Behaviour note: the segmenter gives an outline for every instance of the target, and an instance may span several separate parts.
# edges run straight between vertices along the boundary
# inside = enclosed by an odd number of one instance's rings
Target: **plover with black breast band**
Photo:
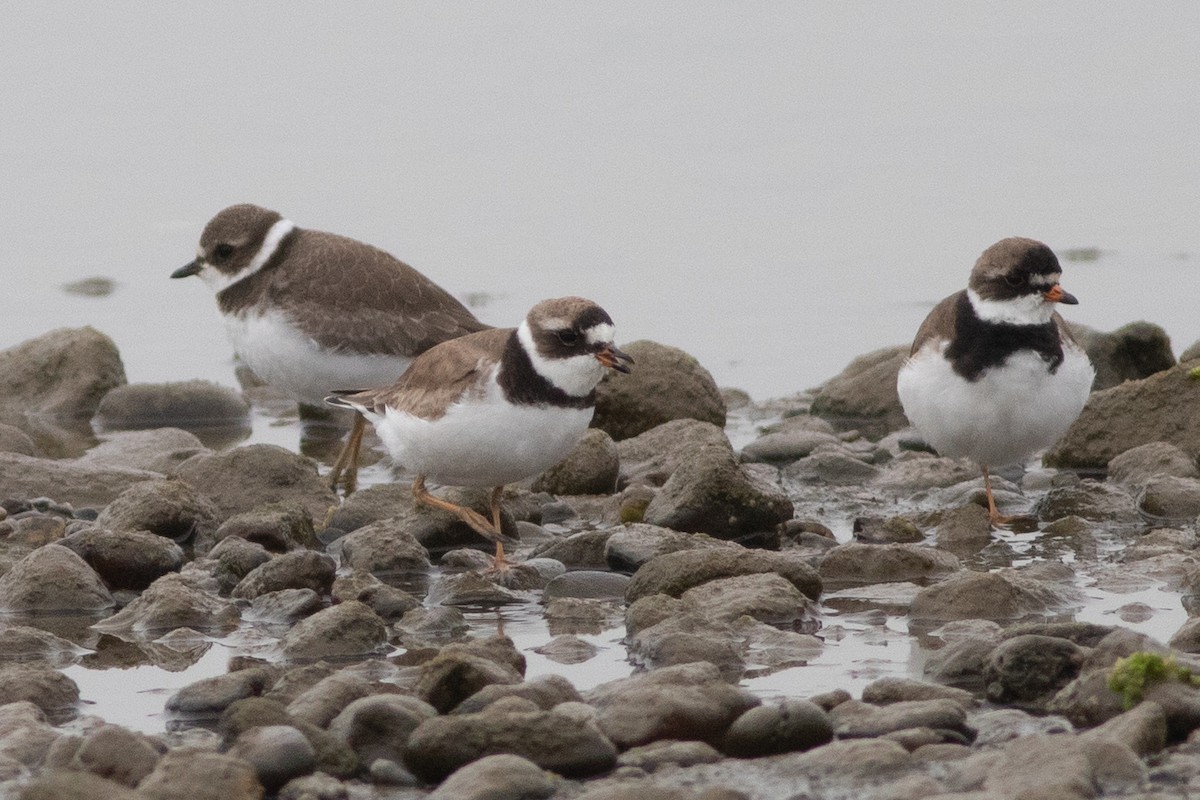
[[[326,399],[331,405],[354,409],[371,421],[395,462],[415,474],[412,491],[419,502],[452,512],[496,546],[495,567],[502,570],[506,567],[500,521],[502,487],[542,472],[565,458],[586,430],[594,413],[597,385],[608,371],[628,372],[632,359],[615,346],[613,321],[598,304],[576,296],[544,300],[533,307],[518,328],[487,330],[442,343],[421,354],[394,384],[381,388],[341,391]],[[475,511],[434,496],[425,486],[426,478],[445,485],[491,488],[490,521]]]
[[[983,252],[972,269],[967,288],[942,300],[929,314],[917,332],[909,357],[899,372],[897,388],[907,419],[942,457],[969,457],[981,467],[992,525],[1003,526],[1013,519],[999,514],[992,494],[989,469],[1023,461],[1059,440],[1082,410],[1096,374],[1088,356],[1073,339],[1056,309],[1059,304],[1077,304],[1076,298],[1060,287],[1061,268],[1055,254],[1043,242],[1015,237],[999,241]]]
[[[300,228],[274,211],[250,204],[238,204],[222,210],[204,227],[195,259],[171,274],[172,279],[197,275],[213,290],[230,339],[237,354],[266,383],[303,404],[321,408],[325,396],[339,387],[384,385],[393,382],[419,354],[442,342],[489,328],[455,298],[418,271],[379,248],[339,235]],[[344,478],[346,493],[354,492],[364,421],[357,415],[349,437],[328,476],[333,489]]]

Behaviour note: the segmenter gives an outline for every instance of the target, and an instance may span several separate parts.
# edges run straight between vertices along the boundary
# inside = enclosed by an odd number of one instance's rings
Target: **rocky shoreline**
[[[0,353],[0,726],[0,797],[104,800],[111,798],[373,798],[625,800],[1187,797],[1200,791],[1200,612],[1196,525],[1200,510],[1200,346],[1175,359],[1160,329],[1140,322],[1109,334],[1079,330],[1099,373],[1085,413],[1039,469],[996,480],[998,502],[1024,515],[1011,533],[990,531],[974,466],[934,456],[906,428],[894,391],[900,348],[868,353],[818,390],[761,405],[717,388],[701,365],[681,351],[644,341],[627,346],[640,369],[603,386],[595,426],[567,461],[506,495],[504,528],[520,538],[519,565],[502,580],[484,574],[486,543],[451,515],[415,505],[403,483],[371,485],[342,503],[326,487],[313,460],[267,444],[231,446],[248,432],[250,407],[273,407],[261,388],[241,393],[208,384],[129,385],[112,341],[92,329],[61,330]],[[166,698],[167,730],[151,736],[89,715],[66,668],[121,669],[146,663],[183,672],[216,641],[231,648],[228,672],[193,682]],[[536,652],[564,665],[595,657],[588,635],[622,628],[632,674],[585,688],[556,675],[527,676],[527,655],[501,630],[471,627],[463,610],[517,605],[545,618],[554,636]],[[854,681],[813,691],[804,668],[848,634],[913,651],[906,675]],[[1109,625],[1075,619],[1097,591],[1146,597],[1159,597],[1120,605]],[[744,687],[748,678],[796,676],[785,696],[766,696]],[[1147,634],[1181,604],[1188,622]],[[736,449],[726,433],[735,424],[754,432]],[[459,500],[483,508],[484,494],[460,491]]]

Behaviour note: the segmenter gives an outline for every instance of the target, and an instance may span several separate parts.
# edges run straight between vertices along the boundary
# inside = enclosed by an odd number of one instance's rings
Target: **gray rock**
[[[68,612],[85,613],[102,611],[113,607],[115,603],[110,593],[94,570],[82,559],[71,550],[58,544],[48,544],[35,550],[12,566],[0,579],[0,610],[12,613],[55,613]]]
[[[882,706],[899,702],[944,699],[952,700],[964,708],[971,708],[977,704],[973,694],[962,689],[905,678],[889,677],[876,680],[863,689],[862,701],[873,705]]]
[[[1084,348],[1096,370],[1096,376],[1091,389],[1096,391],[1116,386],[1128,380],[1138,380],[1170,368],[1176,364],[1169,337],[1161,326],[1142,321],[1127,324],[1111,332],[1103,333],[1081,324],[1069,322],[1068,326],[1079,344]]]
[[[725,549],[742,549],[736,543],[699,533],[686,533],[643,523],[636,523],[615,529],[609,529],[604,548],[604,560],[609,569],[620,572],[634,572],[645,563],[656,556],[683,550]]]
[[[680,599],[695,612],[710,620],[732,622],[743,616],[748,616],[765,623],[787,627],[802,621],[815,619],[818,615],[815,604],[789,581],[778,575],[770,573],[760,573],[716,579],[683,591]]]
[[[430,565],[428,551],[400,524],[398,519],[393,518],[372,523],[358,529],[339,540],[342,564],[353,569],[359,569],[375,574],[389,574],[428,569]]]
[[[843,424],[849,424],[876,437],[908,426],[896,389],[896,378],[910,348],[905,345],[880,349],[855,358],[841,373],[825,383],[813,399],[811,413]]]
[[[145,736],[116,725],[106,724],[86,734],[71,760],[72,767],[90,772],[133,789],[152,772],[160,756],[158,752]]]
[[[193,542],[207,550],[218,524],[218,510],[215,504],[187,484],[177,480],[158,480],[139,483],[126,489],[101,512],[96,521],[97,526],[116,531],[147,531],[178,542]]]
[[[216,576],[220,584],[222,592],[227,594],[247,575],[255,568],[270,561],[273,556],[260,545],[235,537],[229,537],[217,543],[208,554],[208,558],[217,561]]]
[[[261,696],[270,686],[274,678],[272,671],[262,668],[249,668],[199,680],[184,687],[169,697],[164,707],[170,712],[192,716],[215,717],[235,702],[244,698]]]
[[[1139,510],[1146,516],[1161,522],[1190,523],[1200,516],[1200,479],[1171,476],[1158,476],[1150,478],[1144,485],[1137,500]]]
[[[478,572],[465,572],[454,574],[442,574],[430,588],[426,597],[426,602],[431,604],[453,606],[494,606],[525,603],[533,599],[531,595],[502,586]]]
[[[695,741],[680,741],[666,740],[632,748],[622,753],[618,758],[618,767],[632,767],[647,772],[653,772],[662,767],[673,766],[680,767],[718,762],[723,758],[722,753],[707,743]]]
[[[1133,497],[1117,485],[1088,480],[1084,480],[1076,485],[1053,488],[1036,504],[1035,512],[1041,520],[1051,521],[1074,516],[1090,521],[1129,523],[1140,522]]]
[[[147,481],[161,479],[161,475],[152,472],[92,464],[77,460],[60,460],[45,458],[36,458],[18,453],[0,452],[0,474],[4,475],[6,497],[21,498],[54,497],[60,502],[69,503],[76,507],[98,507],[106,505],[131,486]]]
[[[840,738],[875,737],[902,730],[916,728],[928,728],[953,732],[969,737],[973,736],[973,731],[967,726],[965,708],[953,700],[945,699],[905,701],[879,706],[852,700],[840,704],[830,712],[834,730]]]
[[[724,427],[726,411],[724,401],[710,373],[691,356],[679,349],[642,339],[622,347],[634,360],[636,365],[630,374],[609,376],[598,386],[596,408],[592,426],[604,430],[616,441],[630,438],[670,421],[691,418]]]
[[[568,567],[579,569],[604,569],[607,565],[605,553],[608,539],[616,532],[623,529],[611,529],[582,531],[563,538],[556,538],[534,548],[531,555],[535,557],[556,559]]]
[[[1069,604],[1073,600],[1065,593],[1041,582],[1022,579],[1016,576],[993,573],[961,572],[920,591],[912,603],[910,614],[914,619],[943,620],[981,619],[1010,620],[1036,614],[1043,614]]]
[[[620,468],[617,446],[606,432],[598,428],[590,428],[566,458],[537,477],[530,488],[535,492],[547,492],[554,495],[580,495],[611,494],[615,491]]]
[[[60,543],[77,554],[113,589],[143,590],[156,579],[166,574],[179,571],[184,563],[184,552],[178,544],[157,534],[141,531],[111,531],[100,528],[88,528],[63,538]]]
[[[303,507],[283,505],[269,505],[235,515],[225,520],[215,532],[215,538],[218,543],[228,537],[236,537],[262,545],[268,551],[278,553],[299,549],[318,549],[320,545],[316,536],[311,515]]]
[[[936,533],[937,547],[962,555],[976,553],[991,544],[993,533],[987,510],[983,506],[970,502],[964,505],[943,512],[938,522]]]
[[[345,668],[326,675],[296,694],[286,706],[286,713],[296,720],[326,729],[342,711],[356,700],[381,693],[380,686],[364,676]],[[285,700],[288,693],[286,686],[281,693],[280,685],[289,676],[285,675],[270,692],[270,696]],[[393,685],[389,694],[397,693],[400,689]],[[325,666],[322,662],[313,667]]]
[[[416,597],[396,587],[384,583],[367,572],[357,571],[350,575],[364,576],[366,580],[351,581],[341,577],[335,579],[331,592],[331,597],[335,603],[356,600],[363,602],[382,618],[388,621],[397,621],[409,612],[420,607],[421,603]]]
[[[278,555],[251,570],[232,590],[233,598],[250,599],[266,593],[296,588],[310,589],[322,596],[329,594],[337,567],[335,561],[325,554],[307,550],[296,550]]]
[[[324,658],[343,658],[365,655],[379,650],[387,641],[387,627],[385,622],[362,602],[350,601],[323,610],[299,622],[284,635],[282,643],[284,656],[291,661],[313,661]]]
[[[201,440],[191,433],[178,428],[165,427],[148,430],[118,432],[107,434],[102,442],[82,455],[79,460],[81,464],[142,470],[165,474],[172,472],[182,462],[193,456],[207,451]]]
[[[22,800],[142,800],[145,796],[135,794],[126,786],[91,773],[74,770],[57,770],[46,772],[24,785],[19,796]]]
[[[1007,743],[1004,749],[1004,757],[991,767],[983,783],[984,790],[1007,797],[1082,798],[1096,796],[1096,789],[1101,777],[1122,765],[1133,768],[1139,784],[1144,777],[1140,763],[1129,749],[1111,741],[1103,742],[1082,740],[1078,737],[1038,735],[1019,738]]]
[[[879,467],[868,463],[850,453],[839,450],[824,450],[809,455],[794,462],[783,469],[783,476],[786,480],[804,483],[820,483],[839,486],[861,485],[876,479],[881,471]]]
[[[1142,487],[1154,476],[1173,476],[1183,478],[1196,478],[1200,476],[1195,457],[1189,455],[1180,448],[1167,442],[1155,441],[1134,447],[1114,457],[1108,464],[1108,480],[1132,487]]]
[[[1142,757],[1152,756],[1166,748],[1168,731],[1166,715],[1162,707],[1151,701],[1144,701],[1131,709],[1083,733],[1083,737],[1090,739],[1112,739],[1120,742]]]
[[[404,695],[372,695],[355,700],[347,705],[329,725],[329,732],[345,743],[356,753],[363,764],[370,764],[380,758],[401,763],[409,737],[423,721],[437,717],[437,710],[418,698]]]
[[[678,597],[686,590],[714,579],[761,573],[777,573],[786,579],[810,599],[818,599],[821,591],[821,581],[815,570],[804,561],[790,557],[786,554],[742,549],[714,549],[681,551],[658,556],[645,563],[634,575],[626,591],[626,601],[631,603],[642,597],[660,593]]]
[[[722,428],[711,423],[688,419],[681,419],[660,425],[636,436],[617,443],[621,467],[621,485],[645,484],[659,486],[665,484],[675,470],[689,459],[693,451],[706,445],[725,446],[732,452],[732,448]]]
[[[512,664],[485,657],[473,652],[465,652],[451,647],[444,648],[437,656],[421,665],[416,687],[417,695],[443,714],[459,706],[465,700],[486,687],[496,684],[521,684],[523,671]]]
[[[491,755],[510,754],[526,758],[538,766],[568,777],[582,777],[608,771],[616,762],[617,750],[594,723],[552,710],[525,712],[495,712],[437,717],[423,722],[410,736],[404,762],[414,774],[431,781],[439,780],[469,763]]]
[[[429,800],[536,800],[553,796],[559,783],[552,775],[528,759],[509,754],[498,754],[485,757],[464,766],[452,774],[434,791],[429,795]]]
[[[1120,715],[1124,712],[1121,696],[1109,688],[1107,670],[1090,670],[1083,673],[1064,687],[1047,704],[1047,712],[1064,716],[1073,724],[1079,727],[1094,727]]]
[[[19,662],[38,661],[60,666],[75,660],[85,651],[70,641],[43,630],[36,628],[18,625],[13,625],[0,630],[0,661],[14,661]]]
[[[707,533],[720,538],[731,539],[773,529],[794,515],[792,503],[780,489],[757,479],[741,468],[728,445],[719,444],[695,448],[687,460],[675,470],[645,510],[644,519],[646,523],[682,531]]]
[[[783,430],[766,433],[743,448],[741,452],[743,461],[787,464],[810,455],[815,449],[824,445],[841,446],[841,440],[832,432],[799,428],[791,428]]]
[[[247,761],[227,755],[214,753],[190,747],[183,747],[169,750],[159,761],[155,769],[138,787],[139,794],[150,800],[177,800],[182,797],[191,800],[261,800],[263,790],[253,766]]]
[[[227,754],[249,763],[253,766],[259,782],[268,791],[274,791],[292,779],[312,772],[316,765],[316,751],[305,735],[300,730],[288,725],[268,725],[251,729],[242,734]]]
[[[887,517],[875,516],[856,517],[853,523],[854,540],[859,543],[876,545],[893,544],[913,544],[923,542],[925,537],[921,529],[910,519],[900,514]]]
[[[586,701],[597,709],[597,723],[606,736],[620,748],[625,749],[663,739],[719,741],[736,718],[761,702],[753,694],[730,685],[723,680],[717,666],[701,662],[668,667],[605,683],[584,693]]]
[[[269,503],[282,503],[301,506],[315,519],[324,519],[330,508],[336,504],[336,497],[318,474],[315,462],[274,445],[255,444],[212,455],[198,455],[181,464],[175,474],[178,478],[213,500],[221,520]]]
[[[564,573],[548,582],[542,595],[546,601],[560,598],[593,599],[614,599],[623,597],[630,583],[628,576],[606,572],[587,570],[580,570]]]
[[[901,455],[886,465],[872,482],[874,486],[885,489],[912,493],[922,489],[950,487],[965,481],[980,478],[979,468],[966,459],[943,458],[920,452],[908,452]]]
[[[4,375],[3,390],[0,394],[0,421],[24,429],[30,416],[88,419],[93,415],[102,398],[111,390],[126,383],[125,371],[115,344],[110,338],[90,327],[73,329],[58,329],[0,352],[0,374]]]
[[[221,715],[218,727],[224,746],[231,746],[250,731],[266,726],[285,726],[294,728],[302,733],[314,750],[316,759],[314,768],[332,776],[348,778],[357,773],[360,767],[359,759],[347,746],[327,731],[313,723],[291,715],[277,702],[263,697],[253,697],[235,701]]]
[[[103,632],[130,633],[156,636],[171,630],[184,627],[199,630],[228,630],[236,627],[240,619],[240,613],[236,605],[197,586],[194,579],[172,572],[156,580],[139,596],[114,615],[94,624],[93,628]]]
[[[283,786],[277,794],[277,800],[349,800],[349,790],[347,785],[333,776],[321,772],[293,779]]]
[[[195,430],[209,428],[235,428],[249,434],[249,404],[238,392],[208,381],[192,380],[180,382],[127,384],[114,389],[105,395],[96,412],[96,422],[101,428],[109,430],[133,430],[172,427]]]
[[[1127,382],[1092,394],[1079,417],[1059,442],[1045,456],[1045,464],[1057,467],[1102,468],[1115,457],[1134,447],[1151,442],[1162,441],[1175,445],[1194,459],[1200,454],[1200,416],[1192,413],[1200,399],[1200,382],[1190,378],[1190,365],[1178,365],[1140,380]]]
[[[1028,708],[1042,710],[1055,694],[1079,674],[1086,652],[1076,644],[1065,639],[1035,635],[1022,635],[1003,641],[992,653],[983,673],[987,698],[994,703],[1015,704]]]
[[[958,572],[961,568],[958,558],[949,552],[918,544],[870,544],[848,543],[830,549],[820,565],[820,575],[824,582],[846,584],[868,584],[905,581],[924,582]]]
[[[530,701],[542,710],[549,710],[563,703],[583,701],[580,694],[568,680],[558,675],[546,674],[518,683],[499,683],[486,685],[454,707],[452,713],[476,713],[505,698],[516,697]]]
[[[578,664],[590,660],[600,651],[599,647],[572,634],[564,634],[556,636],[546,643],[532,650],[537,653],[556,663],[563,664]]]
[[[638,628],[636,633],[630,634],[626,645],[630,659],[648,669],[658,670],[667,667],[705,662],[717,668],[724,679],[733,682],[739,681],[745,670],[747,648],[732,624],[709,619],[685,607],[684,613],[670,616],[654,624]]]
[[[29,664],[0,664],[0,706],[15,703],[28,702],[35,705],[49,716],[61,715],[79,702],[79,688],[72,679],[46,664]]]
[[[785,699],[749,709],[737,718],[726,732],[722,746],[724,752],[734,757],[750,758],[781,753],[808,750],[828,743],[833,737],[833,727],[829,716],[822,708],[807,700]]]
[[[320,596],[312,589],[287,589],[258,595],[251,602],[250,608],[244,615],[244,619],[251,621],[261,621],[277,623],[292,622],[311,615],[319,611],[324,607]]]
[[[22,430],[12,425],[0,423],[0,452],[9,452],[33,457],[39,454],[39,450],[33,440]]]

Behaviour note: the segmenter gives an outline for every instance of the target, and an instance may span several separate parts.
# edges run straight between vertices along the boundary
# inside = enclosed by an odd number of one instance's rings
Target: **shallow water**
[[[1064,285],[1081,299],[1067,316],[1105,330],[1139,318],[1162,323],[1179,351],[1200,337],[1195,311],[1200,170],[1192,135],[1200,123],[1198,5],[1010,2],[993,8],[944,0],[922,4],[648,4],[637,2],[552,6],[502,2],[333,5],[213,2],[194,6],[72,2],[5,6],[0,27],[0,68],[6,83],[0,170],[12,201],[0,206],[0,286],[6,299],[0,348],[60,326],[93,325],[116,339],[132,382],[205,378],[235,387],[233,365],[212,298],[200,283],[165,277],[191,257],[204,221],[229,203],[248,201],[274,207],[302,226],[342,232],[391,250],[467,300],[490,324],[513,324],[536,299],[571,292],[596,298],[616,319],[621,340],[653,338],[694,353],[722,385],[743,387],[760,400],[815,386],[861,352],[907,341],[933,302],[962,286],[977,253],[1003,235],[1043,238],[1064,258]],[[883,674],[919,674],[923,653],[899,614],[857,616],[827,606],[825,651],[810,665],[746,681],[764,694],[809,694],[835,687],[855,689]],[[247,640],[244,634],[216,641],[187,670],[68,668],[94,713],[144,731],[163,729],[162,703],[174,688],[222,671]],[[537,607],[473,615],[482,632],[500,615],[536,673],[561,672],[582,688],[628,672],[618,627],[590,637],[601,654],[582,665],[562,666],[529,651],[551,638]],[[1176,594],[1153,586],[1124,594],[1092,588],[1082,573],[1087,602],[1075,618],[1112,623],[1118,607],[1141,601],[1155,610],[1147,621],[1123,623],[1165,640],[1185,618]],[[301,425],[256,412],[250,440],[299,448]],[[102,298],[65,293],[63,284],[93,275],[116,281]],[[855,507],[822,519],[846,539]],[[729,433],[738,446],[753,436],[754,424],[735,418]],[[390,479],[385,465],[366,469],[365,483]],[[1017,553],[1039,550],[1031,537],[1009,543]]]

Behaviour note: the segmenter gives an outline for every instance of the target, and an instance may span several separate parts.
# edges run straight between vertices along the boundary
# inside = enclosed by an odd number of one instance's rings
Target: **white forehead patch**
[[[613,343],[615,330],[613,325],[606,323],[600,323],[588,329],[587,334],[587,340],[589,344]]]
[[[535,371],[560,390],[571,396],[584,397],[593,391],[607,370],[592,354],[585,354],[563,358],[547,358],[539,352],[527,320],[523,321],[518,330],[518,339],[529,357]]]
[[[232,285],[254,274],[263,268],[275,253],[283,239],[296,228],[294,223],[286,219],[280,219],[271,226],[258,251],[248,265],[232,275],[214,268],[206,262],[198,274],[214,293],[218,293]]]
[[[1031,275],[1029,281],[1032,286],[1044,287],[1046,290],[1059,282],[1061,278],[1061,273],[1053,273],[1051,274],[1037,274]]]
[[[1041,325],[1050,322],[1055,311],[1055,303],[1046,300],[1040,293],[1028,294],[1006,300],[985,300],[973,289],[968,289],[967,293],[971,304],[979,318],[984,321],[1014,325]]]

